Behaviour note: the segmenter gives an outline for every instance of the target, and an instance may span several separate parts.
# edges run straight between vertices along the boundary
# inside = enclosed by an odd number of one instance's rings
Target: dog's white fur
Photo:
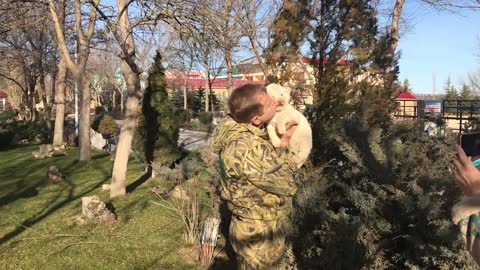
[[[293,158],[299,168],[305,163],[312,149],[312,131],[310,125],[304,115],[298,111],[291,105],[289,105],[291,88],[282,86],[277,84],[271,84],[266,87],[269,95],[277,100],[277,108],[275,116],[269,123],[267,129],[271,141],[275,147],[279,147],[281,142],[279,135],[283,135],[286,131],[286,124],[291,121],[295,121],[298,125],[289,142],[288,148],[293,154]]]

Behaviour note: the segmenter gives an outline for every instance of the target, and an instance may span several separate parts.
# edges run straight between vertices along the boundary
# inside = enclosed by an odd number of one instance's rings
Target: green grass
[[[194,261],[194,247],[185,246],[182,237],[182,223],[171,211],[161,207],[154,203],[159,201],[149,189],[158,183],[151,179],[142,184],[122,198],[111,201],[119,220],[113,225],[82,225],[76,220],[81,214],[81,198],[85,196],[98,195],[103,201],[108,202],[108,191],[101,190],[102,184],[110,182],[112,163],[107,154],[93,151],[91,162],[76,162],[76,149],[70,149],[68,156],[34,160],[31,154],[39,146],[20,146],[11,150],[0,151],[0,269],[201,269],[205,268]],[[47,169],[52,165],[58,166],[67,176],[65,181],[55,184],[46,180]],[[143,176],[142,166],[136,162],[130,161],[128,169],[128,185]]]

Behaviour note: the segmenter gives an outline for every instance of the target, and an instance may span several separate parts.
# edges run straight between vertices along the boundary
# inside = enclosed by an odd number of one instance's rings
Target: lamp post
[[[75,98],[75,136],[78,136],[78,90],[77,81],[75,80],[74,94]],[[77,34],[75,33],[73,34],[74,42],[74,48],[75,46],[74,58],[75,64],[77,64],[78,54],[78,53]]]

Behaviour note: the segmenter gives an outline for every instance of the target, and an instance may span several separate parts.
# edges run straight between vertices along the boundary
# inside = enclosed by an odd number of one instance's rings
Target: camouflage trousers
[[[283,218],[269,221],[257,220],[243,218],[233,215],[230,227],[230,241],[234,250],[237,255],[238,270],[255,269],[281,269],[282,260],[285,253],[285,238],[287,218]]]

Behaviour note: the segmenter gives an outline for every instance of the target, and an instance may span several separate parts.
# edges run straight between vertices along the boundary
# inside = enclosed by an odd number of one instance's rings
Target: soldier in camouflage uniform
[[[295,123],[289,123],[288,131],[282,138],[282,147],[276,150],[268,138],[265,126],[275,114],[276,102],[267,94],[264,86],[250,84],[238,88],[233,91],[228,102],[231,118],[219,125],[215,131],[212,145],[213,151],[219,154],[222,170],[221,195],[228,203],[228,207],[233,213],[230,229],[230,242],[237,255],[239,269],[278,269],[278,265],[282,259],[285,252],[285,227],[287,218],[292,206],[292,197],[297,189],[293,175],[296,166],[286,146],[295,128]]]

